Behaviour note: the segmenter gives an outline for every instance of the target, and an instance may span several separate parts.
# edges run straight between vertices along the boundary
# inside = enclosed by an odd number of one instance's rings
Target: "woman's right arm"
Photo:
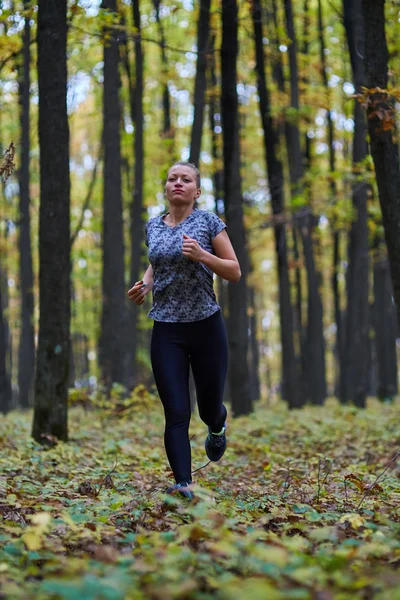
[[[135,283],[132,288],[128,289],[128,297],[138,305],[144,304],[145,296],[153,289],[153,270],[150,264],[143,277],[143,279]]]

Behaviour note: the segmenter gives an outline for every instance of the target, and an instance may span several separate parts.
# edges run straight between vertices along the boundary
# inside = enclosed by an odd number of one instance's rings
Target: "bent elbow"
[[[234,280],[235,282],[239,282],[241,278],[241,272],[240,267],[238,267],[236,275]]]

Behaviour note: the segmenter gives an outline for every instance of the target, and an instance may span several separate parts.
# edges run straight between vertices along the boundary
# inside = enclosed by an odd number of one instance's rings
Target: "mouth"
[[[184,190],[177,189],[173,190],[173,193],[177,193],[181,194],[185,193],[182,191]]]

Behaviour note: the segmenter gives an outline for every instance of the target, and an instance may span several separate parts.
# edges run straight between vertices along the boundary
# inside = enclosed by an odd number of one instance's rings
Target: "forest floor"
[[[163,493],[171,478],[162,446],[163,415],[158,400],[139,388],[128,401],[116,400],[112,405],[97,399],[93,404],[76,392],[69,419],[70,441],[44,449],[30,438],[32,413],[14,412],[0,419],[0,599],[131,600],[207,599],[228,600],[334,600],[361,599],[400,600],[400,459],[396,454],[400,448],[400,402],[385,406],[373,400],[364,411],[329,400],[324,407],[308,407],[290,413],[282,403],[275,407],[259,406],[252,416],[229,420],[228,450],[222,460],[194,474],[196,499],[191,503]],[[195,416],[191,423],[193,470],[205,464],[204,441],[207,429]]]

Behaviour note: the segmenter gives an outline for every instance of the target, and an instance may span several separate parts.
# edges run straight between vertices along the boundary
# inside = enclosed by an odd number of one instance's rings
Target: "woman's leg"
[[[180,334],[182,324],[154,322],[151,345],[151,359],[154,377],[160,398],[164,408],[166,422],[164,439],[167,456],[177,482],[191,482],[191,452],[188,433],[191,412],[188,379],[189,379],[189,358],[188,351]]]
[[[224,425],[227,414],[223,401],[223,396],[228,364],[228,342],[224,323],[220,311],[207,319],[195,323],[196,327],[192,336],[190,359],[195,382],[198,407],[201,419],[210,427],[212,432],[218,433]]]

